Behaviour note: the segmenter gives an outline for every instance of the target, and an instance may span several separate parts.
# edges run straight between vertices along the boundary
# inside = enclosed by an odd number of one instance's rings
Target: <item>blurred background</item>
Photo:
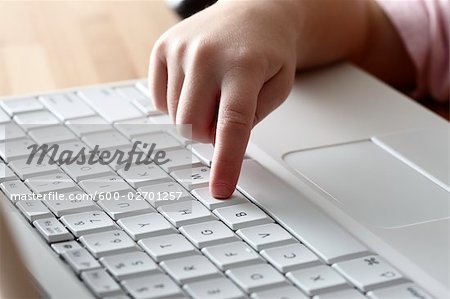
[[[158,36],[180,19],[169,7],[168,2],[173,6],[180,6],[180,3],[208,3],[212,0],[150,0],[148,1],[0,1],[0,96],[28,93],[84,85],[146,77],[149,53]],[[449,120],[449,105],[437,103],[431,100],[423,100],[422,104]]]

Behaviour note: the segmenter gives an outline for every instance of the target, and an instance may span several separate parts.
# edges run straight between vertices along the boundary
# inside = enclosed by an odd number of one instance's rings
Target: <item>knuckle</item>
[[[179,39],[175,39],[171,41],[169,47],[170,56],[177,60],[178,61],[182,60],[185,55],[187,47],[187,42],[183,40]]]
[[[218,125],[223,128],[224,127],[231,128],[234,130],[244,131],[248,131],[252,124],[248,121],[246,113],[238,109],[228,107],[221,117],[218,122],[219,122]]]

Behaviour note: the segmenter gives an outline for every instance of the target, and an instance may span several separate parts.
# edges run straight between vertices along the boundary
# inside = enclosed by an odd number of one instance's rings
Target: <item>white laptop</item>
[[[450,180],[449,176],[450,130],[449,123],[396,91],[350,65],[339,65],[299,76],[287,101],[254,129],[242,169],[237,191],[230,200],[216,200],[208,194],[208,178],[213,146],[190,142],[165,125],[169,118],[156,112],[147,96],[145,80],[131,81],[9,98],[0,102],[1,205],[20,254],[42,296],[52,298],[328,298],[417,299],[450,297]],[[169,160],[166,164],[132,165],[127,171],[120,165],[46,163],[36,164],[26,162],[31,144],[56,144],[65,149],[100,147],[111,151],[126,148],[138,140],[154,143],[167,154]],[[39,195],[63,193],[65,200],[21,198],[13,194]],[[102,191],[113,197],[78,200],[73,198]],[[138,200],[129,194],[153,196]]]

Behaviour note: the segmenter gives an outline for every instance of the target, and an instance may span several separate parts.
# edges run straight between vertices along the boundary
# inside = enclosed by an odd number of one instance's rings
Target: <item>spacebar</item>
[[[238,189],[262,208],[279,223],[328,263],[331,264],[335,262],[360,256],[367,253],[368,249],[335,222],[328,216],[305,198],[294,189],[269,172],[254,160],[244,160],[238,184]]]

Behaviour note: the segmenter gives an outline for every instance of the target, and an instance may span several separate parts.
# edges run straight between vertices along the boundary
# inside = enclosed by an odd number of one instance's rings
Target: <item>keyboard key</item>
[[[61,220],[64,224],[76,237],[80,237],[81,235],[100,232],[112,230],[117,228],[112,220],[103,212],[94,211],[92,212],[87,212],[75,214],[65,215],[61,217]]]
[[[216,209],[212,212],[221,219],[227,225],[234,230],[247,227],[252,226],[273,222],[266,214],[255,205],[251,203],[245,203]]]
[[[115,123],[114,126],[115,128],[129,139],[132,139],[141,135],[147,135],[145,134],[160,132],[166,130],[165,126],[156,125],[149,120],[149,118],[140,118],[136,119],[125,121]]]
[[[111,131],[98,132],[89,134],[82,137],[82,141],[86,143],[90,148],[95,148],[97,145],[100,150],[113,149],[128,147],[131,145],[128,139],[123,136],[119,132],[111,130]]]
[[[346,290],[341,290],[336,292],[330,293],[321,294],[313,297],[315,298],[313,299],[364,299],[368,298],[366,297],[355,289],[350,289]],[[402,297],[395,297],[396,299],[400,299]]]
[[[0,182],[5,182],[13,180],[17,180],[17,176],[14,173],[6,164],[2,163],[0,163]]]
[[[87,250],[83,248],[73,249],[62,252],[62,255],[69,264],[78,275],[82,271],[100,268],[101,266],[99,262],[93,258],[91,254]]]
[[[131,217],[121,218],[117,223],[135,240],[168,234],[177,233],[176,229],[167,221],[164,217],[157,213],[153,213],[149,214],[145,214]]]
[[[50,126],[59,124],[59,121],[54,115],[47,111],[37,111],[33,112],[30,112],[14,115],[14,121],[26,131],[35,128]]]
[[[321,263],[317,256],[314,254],[302,244],[294,243],[296,244],[292,244],[278,247],[265,249],[260,252],[262,256],[266,259],[275,267],[281,272],[285,273],[294,270],[309,267],[314,265],[318,265]]]
[[[176,203],[158,208],[158,211],[164,215],[174,226],[178,227],[182,226],[196,223],[204,221],[215,220],[215,218],[203,205],[196,201],[186,201],[184,202]]]
[[[61,171],[52,174],[41,176],[34,177],[26,180],[25,182],[30,188],[34,193],[40,194],[55,191],[59,193],[66,193],[66,192],[79,190],[78,186],[75,184],[71,178]]]
[[[222,274],[208,259],[200,255],[192,256],[169,260],[161,262],[160,265],[167,273],[179,283],[182,284],[216,277],[220,277]]]
[[[129,192],[133,192],[130,186],[120,177],[115,175],[81,181],[79,185],[84,189],[86,193],[98,196],[94,200],[102,199],[101,194],[103,195],[105,199],[109,198],[113,199],[118,198],[116,194],[123,195],[127,196]]]
[[[12,116],[19,113],[41,110],[44,108],[42,104],[35,98],[20,98],[22,99],[18,99],[3,101],[0,102],[0,106],[11,116]]]
[[[1,189],[11,201],[15,202],[20,199],[21,195],[23,197],[27,196],[31,194],[31,192],[25,184],[19,180],[10,180],[4,182],[0,184]],[[0,169],[1,176],[3,179],[3,171],[2,173]],[[1,164],[0,162],[0,166],[1,168]]]
[[[189,201],[193,200],[192,196],[183,188],[177,183],[173,181],[154,185],[145,186],[138,189],[140,195],[146,199],[153,207],[157,208],[163,206],[185,201]]]
[[[161,271],[155,262],[144,252],[137,251],[133,252],[119,254],[103,257],[99,260],[109,271],[116,279],[121,280],[139,276],[157,273],[161,272]]]
[[[84,193],[80,190],[76,190],[69,193],[64,193],[58,194],[58,200],[43,200],[42,202],[58,217],[70,214],[80,213],[85,212],[96,211],[100,210],[97,204]]]
[[[167,172],[172,172],[178,170],[189,168],[189,169],[198,167],[202,166],[201,161],[190,152],[184,149],[177,150],[167,151],[165,159],[169,159],[169,162],[159,165]]]
[[[119,293],[123,293],[118,283],[112,279],[106,271],[102,269],[96,269],[82,272],[81,278],[92,291],[98,296],[104,296],[113,295]]]
[[[177,298],[182,295],[181,290],[167,275],[159,274],[154,275],[146,276],[141,277],[129,279],[122,282],[122,284],[125,288],[133,297],[137,299],[168,298]]]
[[[236,233],[256,250],[259,251],[266,248],[284,245],[297,242],[287,231],[277,224],[271,223],[267,224],[241,229],[236,232]]]
[[[143,116],[143,114],[131,104],[114,91],[108,88],[91,88],[82,90],[79,94],[96,112],[106,120],[111,123],[124,120],[137,118]]]
[[[188,190],[191,190],[199,188],[206,187],[209,185],[210,171],[209,167],[196,167],[194,168],[180,170],[172,172],[171,175]]]
[[[30,136],[36,143],[40,144],[44,144],[59,143],[74,140],[76,139],[76,136],[68,129],[62,125],[58,125],[54,126],[34,129],[29,131]]]
[[[351,260],[337,263],[332,266],[338,271],[354,285],[360,290],[366,292],[377,288],[394,285],[400,282],[404,282],[405,278],[395,269],[380,257],[378,256],[373,255]]]
[[[241,290],[229,280],[225,278],[218,278],[214,279],[185,284],[184,288],[193,298],[212,299],[242,299],[247,298]]]
[[[16,205],[25,217],[31,222],[32,222],[39,219],[49,218],[53,216],[52,214],[44,204],[40,201],[31,199],[32,200],[23,200],[17,201]]]
[[[190,225],[183,226],[179,229],[181,233],[187,237],[195,246],[199,248],[203,248],[207,246],[211,246],[219,244],[232,242],[240,240],[230,229],[221,222],[217,221],[209,221]]]
[[[134,216],[142,214],[152,213],[156,213],[153,207],[143,199],[127,199],[121,198],[117,200],[100,200],[96,203],[106,212],[110,215],[110,217],[116,220],[126,217]]]
[[[136,106],[140,111],[147,115],[153,115],[161,113],[153,106],[153,105],[152,101],[149,99],[136,99],[132,101],[132,104]]]
[[[124,178],[129,184],[135,188],[138,188],[146,185],[155,184],[172,181],[168,174],[163,171],[160,167],[154,164],[147,165],[138,165],[130,167],[128,170],[122,169],[118,170],[118,174]]]
[[[42,176],[60,172],[57,165],[53,164],[49,164],[49,159],[45,158],[39,165],[36,161],[39,159],[39,156],[35,156],[33,160],[30,164],[27,164],[27,159],[16,160],[9,163],[9,165],[14,172],[23,180],[38,176]]]
[[[62,165],[61,167],[74,181],[78,182],[87,180],[100,177],[110,176],[114,174],[111,168],[106,165],[104,165],[97,163],[91,165],[87,162],[80,164],[74,163],[69,165],[67,164]]]
[[[351,287],[347,284],[346,280],[330,267],[328,266],[318,266],[316,267],[308,268],[294,271],[286,273],[286,277],[292,281],[295,285],[303,290],[307,295],[311,296],[322,293],[335,291]]]
[[[259,263],[263,263],[264,261],[253,249],[243,242],[232,242],[234,243],[223,244],[202,249],[203,254],[205,254],[209,259],[213,261],[215,265],[224,271],[233,268],[251,265]]]
[[[199,158],[202,162],[204,164],[209,167],[211,167],[213,157],[214,149],[213,145],[211,144],[198,143],[191,145],[190,149],[191,149],[192,153]]]
[[[11,121],[10,117],[9,116],[4,110],[0,108],[0,124],[7,123]]]
[[[155,261],[160,262],[164,260],[199,254],[199,253],[191,243],[187,241],[185,237],[179,234],[173,234],[169,235],[166,235],[139,240],[138,243]]]
[[[46,108],[58,117],[61,121],[65,121],[69,119],[85,117],[95,115],[95,112],[83,101],[77,96],[73,93],[67,93],[63,94],[53,94],[42,96],[38,99],[44,104]]]
[[[20,138],[22,139],[11,140],[1,143],[0,144],[0,155],[3,160],[7,162],[10,162],[14,160],[26,158],[31,154],[32,148],[28,148],[36,143],[28,138]]]
[[[137,250],[137,247],[134,241],[126,235],[126,233],[120,230],[114,230],[105,232],[86,235],[80,237],[79,239],[90,252],[96,257],[101,257],[106,255],[117,254]]]
[[[212,196],[208,187],[203,188],[195,189],[191,192],[197,199],[209,209],[212,210],[226,206],[238,204],[247,203],[248,201],[242,194],[237,191],[234,192],[230,198],[226,199],[217,199]]]
[[[113,130],[112,129],[112,125],[107,122],[102,118],[98,116],[92,116],[86,117],[76,119],[72,119],[65,122],[65,125],[71,130],[79,137],[85,136],[87,134]]]
[[[149,101],[148,95],[143,94],[142,92],[133,85],[127,85],[123,86],[120,86],[114,87],[114,90],[123,97],[126,101],[130,102],[136,99],[148,99]]]
[[[396,286],[389,287],[381,289],[368,292],[367,295],[370,299],[428,299],[432,299],[433,297],[418,286],[413,283],[407,283]]]
[[[292,286],[284,286],[286,287],[277,288],[270,290],[262,291],[254,293],[251,295],[251,299],[308,299],[308,297],[304,295],[301,291],[296,288]],[[349,299],[353,299],[350,297],[346,298]]]
[[[248,293],[252,293],[260,290],[269,289],[286,285],[288,285],[288,281],[278,272],[268,264],[259,264],[233,269],[226,270],[226,275],[232,279],[236,283],[244,290]]]
[[[51,246],[55,251],[57,253],[61,255],[62,254],[67,251],[75,249],[82,249],[81,245],[76,241],[69,241],[65,242],[61,242],[53,244],[51,244]]]
[[[144,152],[148,152],[150,146],[154,145],[154,149],[157,150],[163,151],[180,148],[181,144],[173,137],[169,134],[162,132],[154,133],[145,135],[141,135],[136,137],[132,140],[134,142],[141,141],[142,143],[139,148]],[[147,147],[144,147],[144,144],[147,144]]]
[[[56,218],[50,218],[40,219],[33,222],[33,224],[36,228],[47,241],[47,242],[51,243],[72,240],[73,236]]]
[[[11,122],[7,123],[0,124],[0,142],[9,141],[20,138],[24,138],[26,136],[23,130],[18,126],[14,123]]]
[[[155,124],[166,125],[170,125],[171,127],[175,127],[174,126],[169,116],[170,115],[164,114],[160,114],[162,115],[157,115],[149,117],[150,121],[154,123]]]

